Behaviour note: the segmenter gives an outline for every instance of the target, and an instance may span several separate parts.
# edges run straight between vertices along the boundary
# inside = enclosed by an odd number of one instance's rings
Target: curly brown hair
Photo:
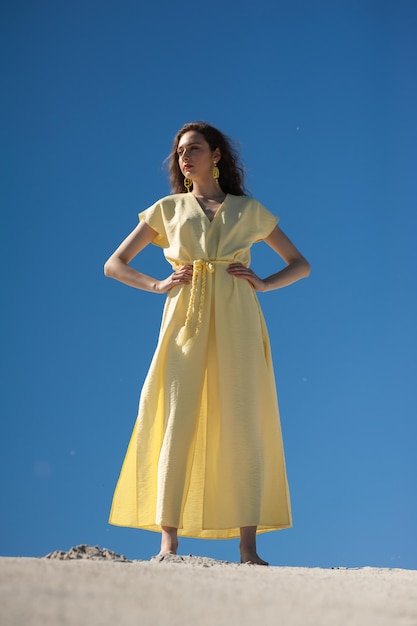
[[[219,184],[223,192],[239,196],[245,195],[244,182],[244,171],[239,159],[236,149],[234,148],[230,139],[220,131],[207,123],[198,121],[185,124],[177,133],[174,139],[172,150],[168,158],[169,164],[170,183],[173,193],[183,193],[187,191],[184,185],[184,177],[180,169],[177,150],[180,139],[186,133],[190,131],[196,131],[203,135],[213,152],[218,147],[221,154],[221,158],[217,165],[220,173],[219,180]]]

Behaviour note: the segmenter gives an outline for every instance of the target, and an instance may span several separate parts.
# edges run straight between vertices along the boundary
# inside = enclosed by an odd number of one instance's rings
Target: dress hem
[[[240,537],[240,527],[231,527],[233,528],[217,529],[205,529],[198,531],[184,531],[180,528],[178,528],[178,536],[183,537],[197,539],[225,540]],[[127,524],[114,521],[109,521],[109,524],[120,527],[137,528],[137,529],[161,533],[161,525],[140,525],[133,523]],[[287,529],[292,528],[292,523],[290,522],[285,524],[265,525],[257,525],[257,534]]]

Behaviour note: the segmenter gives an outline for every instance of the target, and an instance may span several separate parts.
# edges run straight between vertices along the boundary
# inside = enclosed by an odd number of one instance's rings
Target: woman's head
[[[224,192],[236,195],[244,195],[244,186],[243,182],[244,174],[243,169],[239,162],[239,158],[228,137],[215,128],[204,122],[193,122],[184,125],[178,132],[175,137],[171,153],[169,159],[169,167],[171,188],[174,193],[181,193],[186,191],[184,184],[184,175],[180,170],[178,149],[182,138],[185,134],[193,131],[199,134],[203,141],[207,142],[210,149],[213,154],[213,161],[216,161],[220,172],[219,181],[219,185]]]

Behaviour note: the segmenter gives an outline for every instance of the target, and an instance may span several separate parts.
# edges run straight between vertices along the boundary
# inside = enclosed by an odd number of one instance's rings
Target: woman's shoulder
[[[164,208],[171,207],[180,204],[182,204],[187,201],[187,196],[190,194],[184,193],[179,193],[175,194],[170,194],[160,198],[154,202],[152,206],[160,206]]]
[[[259,224],[264,223],[268,225],[267,229],[270,224],[277,224],[279,220],[277,216],[263,205],[260,201],[253,197],[248,195],[240,196],[234,196],[230,195],[230,204],[234,206],[236,212],[242,217],[244,217],[244,221],[252,224],[255,223]]]
[[[233,203],[237,206],[244,207],[253,208],[258,206],[262,206],[260,202],[255,198],[251,196],[247,195],[241,195],[237,196],[237,195],[228,194],[229,201]]]

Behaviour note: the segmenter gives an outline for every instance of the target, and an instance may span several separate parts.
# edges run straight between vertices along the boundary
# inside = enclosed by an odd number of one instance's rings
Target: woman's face
[[[212,151],[209,145],[202,134],[197,131],[188,131],[180,139],[177,150],[179,166],[183,175],[194,180],[203,180],[212,177],[213,163],[219,161],[220,157],[220,153],[218,149]]]

